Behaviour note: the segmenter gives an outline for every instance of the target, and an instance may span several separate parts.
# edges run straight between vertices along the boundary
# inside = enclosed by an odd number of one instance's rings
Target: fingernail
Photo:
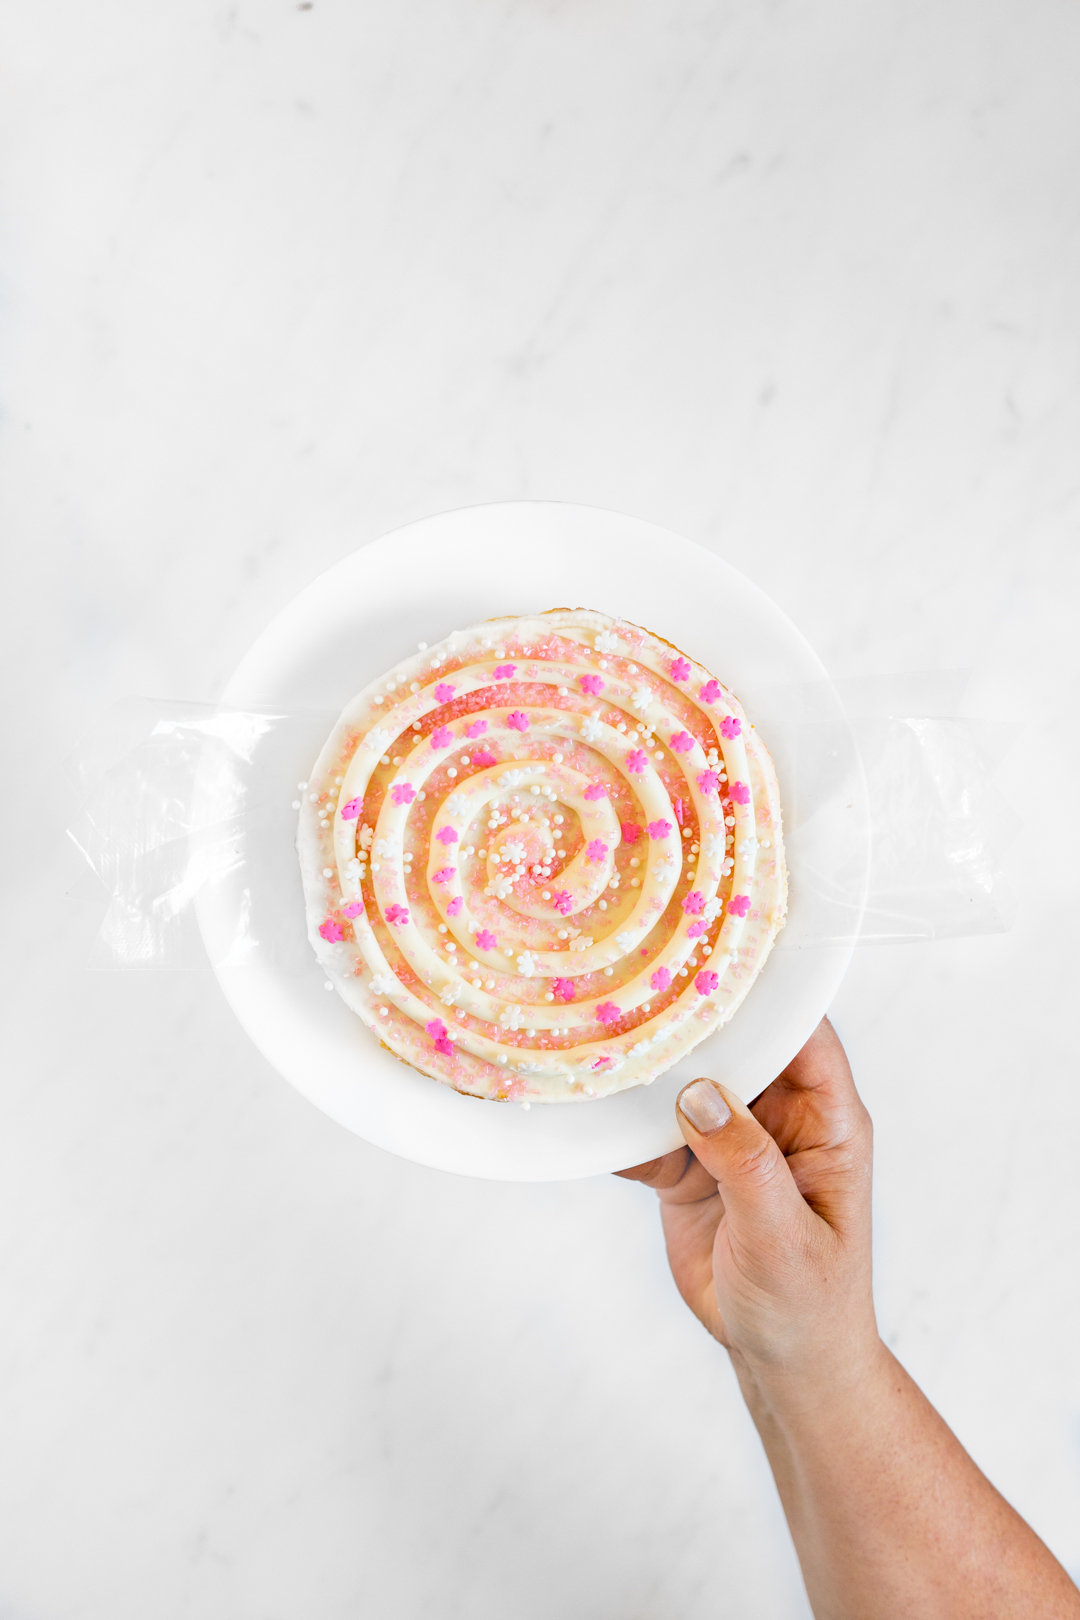
[[[700,1079],[691,1084],[683,1091],[678,1100],[678,1108],[700,1134],[707,1135],[715,1134],[731,1120],[731,1112],[717,1088],[708,1080]]]

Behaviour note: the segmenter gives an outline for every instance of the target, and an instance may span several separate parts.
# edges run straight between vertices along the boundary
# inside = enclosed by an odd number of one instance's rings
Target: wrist
[[[883,1379],[887,1379],[896,1362],[873,1327],[858,1334],[845,1336],[842,1343],[800,1347],[799,1352],[786,1355],[754,1356],[732,1347],[730,1354],[742,1393],[756,1422],[766,1420],[786,1426],[808,1420],[829,1422],[835,1416],[850,1415],[853,1407],[872,1397]]]

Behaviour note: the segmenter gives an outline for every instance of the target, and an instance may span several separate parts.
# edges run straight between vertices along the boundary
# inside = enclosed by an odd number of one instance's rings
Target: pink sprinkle
[[[386,911],[386,919],[389,923],[403,926],[409,922],[409,913],[408,908],[399,904],[392,904]]]
[[[411,804],[416,795],[414,788],[408,782],[396,784],[391,790],[391,799],[398,806]]]
[[[487,750],[480,750],[472,755],[472,763],[479,768],[485,768],[493,765],[497,763],[496,756]]]
[[[522,711],[516,710],[510,712],[507,716],[506,724],[509,728],[517,731],[523,733],[529,729],[529,721],[527,715]]]
[[[448,726],[440,726],[430,736],[431,747],[436,750],[446,747],[453,741],[453,733]]]
[[[359,816],[363,806],[363,798],[353,798],[342,807],[340,812],[342,819],[347,820],[355,819]]]
[[[660,840],[669,836],[673,830],[673,824],[663,818],[649,823],[647,829],[651,839]]]
[[[476,943],[479,948],[484,951],[489,951],[495,949],[497,942],[497,937],[489,930],[485,929],[478,932],[476,936]]]
[[[684,658],[680,657],[673,660],[669,667],[671,678],[677,682],[683,682],[689,678],[691,671],[691,664]]]
[[[363,912],[364,906],[362,901],[358,900],[349,903],[342,908],[342,914],[347,918],[351,920]]]
[[[684,823],[685,817],[685,810],[684,801],[680,798],[676,798],[673,803],[676,819],[680,826]]]
[[[704,794],[712,794],[717,790],[719,783],[719,774],[709,768],[698,773],[696,779],[699,787]]]
[[[605,1001],[598,1004],[596,1008],[596,1017],[605,1024],[610,1024],[616,1022],[622,1016],[620,1008],[614,1003],[609,1001]]]
[[[671,981],[671,972],[666,968],[660,966],[652,975],[650,981],[651,987],[658,992],[662,992],[669,988]]]
[[[573,1000],[575,992],[574,982],[570,979],[559,977],[552,980],[552,987],[555,995],[565,1002]]]
[[[440,869],[433,874],[433,881],[438,884],[444,884],[449,882],[456,874],[456,868],[447,866]]]
[[[444,826],[436,835],[437,840],[445,846],[458,841],[458,834],[451,826]]]
[[[565,890],[558,890],[553,893],[552,902],[556,910],[562,915],[567,915],[572,910],[573,902],[570,892]]]
[[[441,1038],[447,1036],[447,1028],[444,1022],[436,1018],[429,1020],[425,1026],[426,1033],[433,1038]]]
[[[612,1058],[610,1054],[604,1053],[599,1056],[591,1066],[592,1071],[599,1071],[608,1068],[612,1062]]]
[[[449,1036],[445,1035],[436,1039],[434,1043],[434,1047],[436,1051],[443,1055],[450,1056],[454,1055],[454,1049]]]
[[[687,927],[686,934],[688,938],[699,938],[706,932],[706,924],[699,920],[692,923]]]
[[[503,664],[496,667],[493,672],[495,680],[508,680],[512,678],[517,667],[513,664]]]
[[[623,841],[630,845],[636,844],[640,838],[642,829],[637,823],[630,821],[621,822],[621,830]]]
[[[712,704],[716,702],[720,695],[721,691],[720,685],[715,679],[711,679],[700,688],[700,696],[701,700],[708,704]]]
[[[739,780],[731,784],[731,796],[732,800],[739,804],[744,805],[748,803],[750,799],[750,794],[748,786]]]
[[[626,758],[626,764],[629,771],[635,774],[640,774],[644,771],[648,762],[646,752],[641,749],[634,749],[629,752]]]
[[[340,922],[328,917],[319,927],[318,932],[328,942],[339,942],[343,940],[343,932]]]
[[[724,717],[720,724],[720,730],[723,737],[729,739],[737,737],[741,734],[742,729],[741,722],[738,718],[731,716]]]
[[[487,720],[480,719],[472,722],[466,729],[465,736],[471,739],[479,736],[487,730]]]
[[[701,995],[709,995],[717,988],[719,981],[717,974],[711,971],[703,970],[696,975],[695,985]]]
[[[584,797],[587,801],[594,802],[607,797],[606,789],[600,783],[590,783],[584,793]]]
[[[446,915],[452,918],[459,915],[463,907],[463,900],[460,895],[451,900],[446,909]]]
[[[586,674],[579,678],[581,687],[586,694],[593,696],[599,696],[603,689],[605,684],[600,676],[593,674]]]
[[[453,684],[442,682],[435,686],[434,694],[436,699],[440,704],[450,702],[457,688]]]
[[[590,862],[598,862],[602,861],[608,852],[608,846],[600,840],[591,840],[586,848],[586,859]]]
[[[740,917],[745,917],[749,911],[750,901],[748,894],[734,895],[729,901],[727,907],[728,914]]]
[[[705,902],[704,895],[699,890],[693,890],[685,896],[682,905],[684,912],[691,914],[699,914],[704,908]]]
[[[675,753],[681,754],[692,748],[695,740],[692,735],[685,731],[679,731],[671,735],[670,746]]]

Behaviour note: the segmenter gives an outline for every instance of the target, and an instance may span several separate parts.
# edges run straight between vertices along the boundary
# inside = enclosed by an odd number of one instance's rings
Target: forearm
[[[734,1358],[742,1388],[769,1457],[799,1558],[816,1620],[894,1620],[902,1614],[932,1620],[1080,1620],[1080,1594],[1040,1540],[989,1483],[895,1358],[877,1341],[860,1359],[831,1375],[796,1378],[773,1369],[754,1369]]]

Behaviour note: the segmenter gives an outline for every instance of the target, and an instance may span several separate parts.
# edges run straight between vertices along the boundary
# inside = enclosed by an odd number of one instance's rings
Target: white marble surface
[[[635,512],[718,547],[784,604],[839,674],[973,665],[972,712],[995,713],[1024,830],[1008,856],[1022,908],[1011,934],[933,946],[862,949],[834,1009],[877,1124],[878,1286],[883,1331],[994,1480],[1080,1575],[1080,1419],[1075,978],[1076,840],[1043,807],[1076,804],[1078,430],[1077,9],[1057,0],[731,0],[402,0],[396,5],[45,0],[7,13],[3,95],[3,638],[6,702],[4,1061],[0,1142],[0,1614],[7,1620],[546,1619],[795,1620],[808,1612],[769,1477],[728,1368],[668,1285],[651,1195],[613,1180],[530,1188],[470,1183],[400,1163],[338,1130],[279,1081],[240,1032],[207,974],[88,974],[79,967],[60,757],[84,723],[122,693],[211,698],[265,620],[320,568],[412,516],[484,499],[562,498]]]

